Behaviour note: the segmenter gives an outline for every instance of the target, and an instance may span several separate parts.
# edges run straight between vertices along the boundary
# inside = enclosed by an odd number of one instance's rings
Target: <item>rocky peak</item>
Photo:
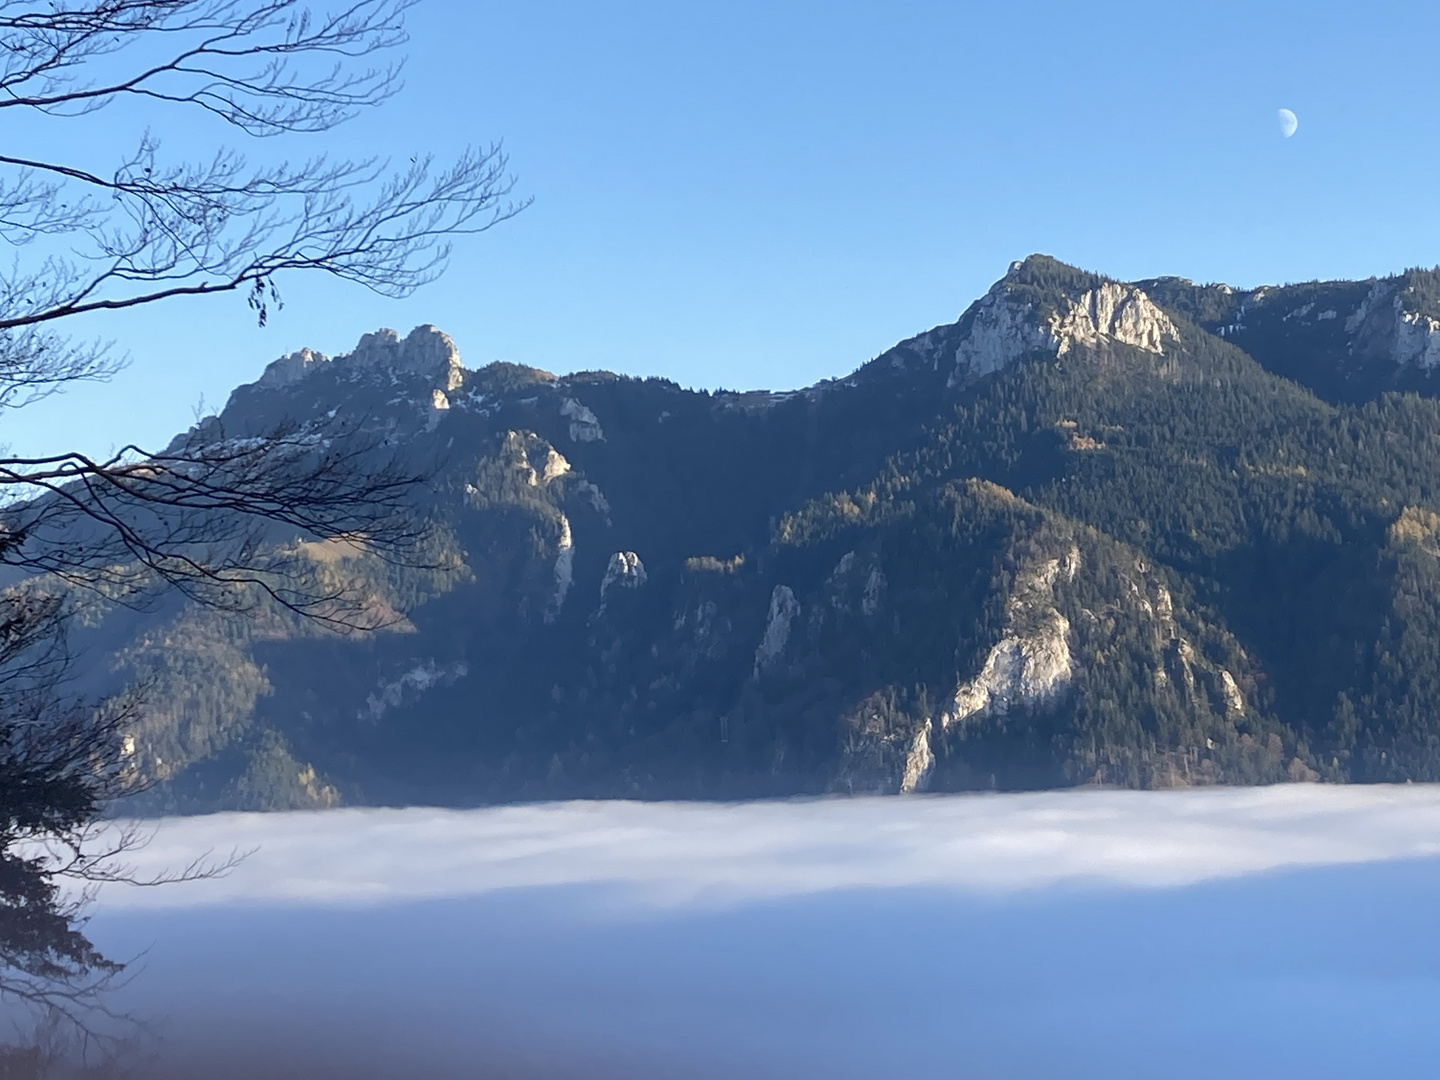
[[[949,386],[968,376],[983,375],[1007,367],[1028,353],[1039,351],[1062,357],[1078,346],[1094,349],[1118,342],[1159,356],[1177,335],[1175,324],[1140,288],[1086,274],[1040,255],[1012,264],[1008,273],[955,324],[959,334]]]
[[[425,377],[433,388],[445,393],[461,386],[465,374],[459,352],[452,339],[433,325],[426,324],[416,327],[403,340],[396,331],[386,328],[362,336],[353,351],[333,358],[323,353],[306,348],[282,357],[269,364],[255,385],[268,389],[280,389],[297,383],[316,371],[331,364],[344,364],[359,369],[375,369]]]
[[[283,356],[269,364],[255,385],[269,389],[280,388],[298,382],[320,366],[331,363],[331,357],[326,354],[312,350],[307,347]]]
[[[464,372],[459,352],[451,338],[433,325],[425,324],[415,328],[403,339],[394,331],[387,328],[363,336],[348,359],[351,364],[384,368],[403,374],[415,374],[434,379],[437,387],[445,391],[453,390],[461,384]]]

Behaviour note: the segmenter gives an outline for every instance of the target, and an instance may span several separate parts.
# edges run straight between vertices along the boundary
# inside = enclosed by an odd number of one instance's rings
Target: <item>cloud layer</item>
[[[400,1080],[734,1080],[866,1080],[889,1075],[915,1080],[1205,1080],[1346,1079],[1429,1080],[1440,1052],[1440,856],[1440,787],[1290,787],[1150,793],[1087,790],[1061,793],[714,804],[564,803],[454,812],[415,808],[164,820],[137,869],[176,868],[207,851],[255,850],[228,878],[157,889],[110,889],[88,930],[109,956],[138,959],[113,1005],[144,1019],[157,1040],[142,1075],[160,1080]]]
[[[142,874],[180,866],[205,853],[251,852],[238,868],[223,878],[156,889],[108,888],[101,901],[106,910],[240,903],[349,907],[480,896],[510,889],[605,886],[588,892],[625,905],[714,907],[842,890],[934,888],[986,893],[1038,889],[1066,882],[1142,888],[1178,886],[1290,868],[1335,866],[1440,854],[1440,786],[1291,786],[1140,793],[1092,790],[1035,794],[836,799],[735,804],[577,802],[456,811],[429,809],[356,809],[286,814],[229,814],[162,820],[149,846],[131,860]]]

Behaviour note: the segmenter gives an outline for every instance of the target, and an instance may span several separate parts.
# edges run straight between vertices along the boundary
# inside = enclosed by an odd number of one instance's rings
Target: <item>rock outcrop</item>
[[[800,614],[801,606],[790,587],[786,585],[776,585],[772,591],[765,630],[755,652],[754,677],[758,678],[777,663],[782,656],[789,641],[792,621]]]
[[[316,370],[331,363],[331,357],[307,347],[281,357],[269,364],[255,385],[265,389],[280,389],[295,384]]]
[[[552,624],[562,611],[565,600],[573,583],[575,551],[571,526],[568,517],[561,515],[561,533],[557,545],[557,553],[553,569],[554,579],[554,591],[543,615],[544,621]],[[602,585],[602,598],[605,589]]]
[[[632,551],[622,551],[611,554],[600,588],[602,602],[612,588],[637,589],[646,583],[648,576],[643,563],[638,554]]]
[[[561,404],[560,415],[569,421],[569,434],[572,442],[581,443],[603,441],[604,434],[598,419],[590,409],[573,398],[566,398]]]
[[[933,726],[930,720],[926,718],[920,726],[913,737],[905,762],[898,790],[902,794],[910,794],[926,791],[935,766],[935,757],[930,742]]]
[[[306,347],[280,358],[268,365],[255,385],[261,389],[279,390],[298,383],[317,371],[339,365],[354,370],[376,370],[392,372],[398,375],[421,377],[434,389],[447,394],[463,385],[465,373],[458,350],[450,337],[434,326],[426,324],[415,328],[403,339],[393,330],[387,328],[363,335],[352,352],[332,357]]]
[[[1065,559],[1049,559],[1020,571],[1008,607],[1008,626],[1003,638],[991,648],[978,675],[956,688],[950,707],[941,714],[943,728],[992,715],[1002,716],[1017,708],[1037,710],[1054,706],[1070,689],[1073,677],[1069,622],[1054,605],[1053,589],[1058,578],[1073,579],[1080,566],[1079,550],[1073,547]]]
[[[1086,292],[1062,315],[1052,316],[1049,327],[1057,355],[1063,356],[1077,345],[1095,347],[1113,342],[1127,345],[1158,355],[1164,352],[1165,343],[1176,338],[1177,330],[1171,319],[1138,288],[1108,281],[1099,287]]]
[[[948,383],[952,388],[968,377],[981,376],[1008,367],[1033,351],[1065,356],[1078,346],[1097,350],[1111,344],[1123,344],[1160,356],[1178,332],[1174,323],[1140,288],[1115,282],[1103,282],[1074,298],[1067,298],[1052,312],[1045,316],[1034,302],[1019,294],[1009,276],[996,284],[960,321],[961,336],[954,348],[953,369]],[[911,346],[921,350],[934,347],[929,335],[914,340]]]

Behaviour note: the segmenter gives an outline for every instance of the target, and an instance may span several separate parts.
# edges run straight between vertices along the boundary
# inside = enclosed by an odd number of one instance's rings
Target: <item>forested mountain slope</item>
[[[1101,783],[1136,785],[1440,779],[1440,404],[1429,396],[1440,355],[1440,273],[1240,292],[1168,278],[1126,285],[1036,255],[1020,263],[957,320],[902,343],[845,378],[791,393],[712,394],[594,372],[561,378],[508,364],[467,371],[441,332],[368,335],[348,357],[298,353],[278,361],[189,438],[242,438],[280,423],[352,415],[433,478],[416,506],[436,528],[429,568],[391,567],[364,549],[276,537],[324,574],[362,583],[377,608],[403,615],[389,630],[362,637],[336,635],[276,614],[241,620],[186,606],[94,618],[87,638],[106,686],[150,682],[135,760],[160,782],[144,797],[150,810],[614,796],[725,798],[827,792],[954,790]]]

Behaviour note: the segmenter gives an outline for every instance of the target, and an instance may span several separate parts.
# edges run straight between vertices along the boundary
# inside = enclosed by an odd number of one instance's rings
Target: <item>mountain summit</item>
[[[794,392],[711,393],[597,372],[560,377],[510,363],[466,370],[452,341],[434,327],[369,334],[346,356],[301,350],[279,359],[186,438],[246,438],[285,423],[316,427],[345,416],[432,478],[415,510],[432,523],[434,550],[425,570],[387,566],[363,547],[275,538],[395,616],[383,632],[345,637],[268,615],[244,620],[184,605],[146,614],[117,611],[87,633],[113,687],[148,679],[149,709],[134,737],[136,765],[157,781],[144,806],[155,811],[411,802],[455,804],[566,797],[725,798],[833,792],[917,792],[1102,783],[1142,787],[1307,781],[1440,780],[1440,405],[1433,397],[1440,358],[1440,271],[1244,291],[1168,277],[1126,284],[1035,255],[1019,263],[956,320],[901,343],[848,376]]]

